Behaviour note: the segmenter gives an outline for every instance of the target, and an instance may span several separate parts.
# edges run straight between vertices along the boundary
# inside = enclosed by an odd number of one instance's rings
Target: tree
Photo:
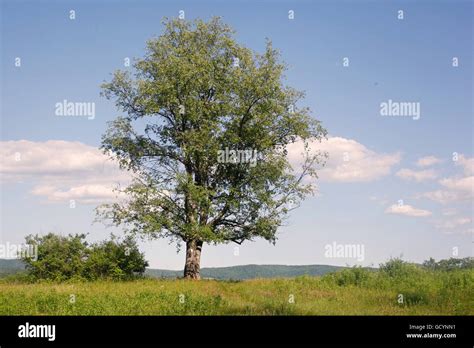
[[[464,258],[455,258],[443,259],[437,262],[432,258],[423,262],[423,266],[428,269],[434,270],[438,270],[449,271],[459,269],[474,269],[474,258],[470,257]]]
[[[48,232],[45,236],[31,235],[26,237],[27,245],[34,246],[37,251],[37,255],[22,255],[22,259],[26,266],[28,274],[33,280],[46,279],[60,281],[76,278],[92,280],[104,278],[117,279],[130,279],[143,274],[148,263],[139,251],[136,243],[130,235],[121,240],[112,235],[111,239],[89,245],[85,240],[86,234],[80,234],[63,236]]]
[[[104,97],[115,100],[118,109],[127,114],[110,122],[102,140],[102,149],[135,176],[132,184],[120,191],[126,194],[127,200],[98,207],[99,218],[110,219],[114,225],[125,225],[128,231],[153,238],[168,237],[180,246],[182,241],[186,244],[185,278],[199,279],[201,251],[204,243],[240,243],[260,237],[275,244],[277,231],[291,207],[296,207],[303,198],[313,190],[311,183],[302,179],[316,176],[315,165],[321,162],[324,154],[309,151],[309,142],[322,139],[327,134],[320,122],[311,117],[309,109],[296,106],[305,94],[283,84],[283,72],[287,69],[268,40],[264,54],[258,54],[238,44],[233,37],[233,31],[218,18],[207,21],[164,20],[164,34],[148,42],[145,56],[134,63],[134,75],[121,71],[115,72],[111,82],[102,84]],[[287,157],[287,145],[301,141],[305,148],[301,168],[294,170]]]
[[[37,255],[22,255],[22,259],[25,264],[27,272],[32,279],[47,279],[60,281],[82,276],[84,268],[84,260],[88,258],[89,253],[88,244],[84,240],[86,235],[82,234],[63,236],[52,233],[49,233],[43,236],[35,235],[29,235],[25,237],[26,244],[35,247]]]

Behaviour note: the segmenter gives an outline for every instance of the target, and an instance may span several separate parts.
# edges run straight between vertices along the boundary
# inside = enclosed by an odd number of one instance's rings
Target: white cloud
[[[83,203],[99,203],[113,199],[117,196],[113,189],[118,183],[127,183],[130,179],[128,173],[119,170],[117,164],[112,161],[97,148],[78,142],[55,140],[40,142],[21,140],[1,142],[0,147],[0,178],[2,182],[22,182],[27,181],[33,183],[34,187],[31,192],[34,196],[43,197],[50,202],[61,202],[73,199]],[[340,182],[361,182],[374,180],[389,174],[392,166],[400,162],[400,154],[380,154],[367,148],[356,141],[339,137],[332,137],[320,143],[314,143],[314,150],[330,153],[327,165],[318,172],[322,180]],[[300,158],[303,147],[303,143],[299,142],[288,147],[290,159],[294,165]]]
[[[461,154],[455,163],[463,168],[464,176],[459,175],[441,179],[437,182],[442,186],[440,189],[434,191],[422,193],[415,196],[418,198],[427,198],[436,202],[443,204],[458,202],[471,202],[474,198],[474,158],[468,158]]]
[[[438,176],[437,175],[435,171],[430,169],[428,170],[422,170],[418,171],[407,169],[401,169],[395,174],[399,177],[406,180],[414,180],[418,182],[434,179]]]
[[[117,195],[112,189],[119,183],[127,183],[130,179],[129,174],[119,169],[117,164],[111,160],[97,148],[78,142],[51,140],[43,142],[36,142],[24,140],[17,141],[6,141],[0,143],[0,178],[3,183],[22,182],[28,181],[33,183],[34,187],[31,192],[34,195],[46,198],[50,202],[57,202],[68,201],[72,199],[82,203],[89,204],[101,203],[115,199]]]
[[[91,204],[113,200],[119,196],[113,190],[113,185],[97,184],[86,184],[84,185],[76,186],[64,189],[58,187],[47,185],[37,186],[30,192],[33,194],[39,196],[45,196],[50,202],[60,202],[72,200],[76,200],[82,203]]]
[[[401,205],[395,204],[385,209],[385,213],[401,215],[416,217],[425,217],[430,216],[433,214],[431,212],[426,210],[414,208],[413,206],[404,204],[405,205]]]
[[[472,218],[468,217],[456,216],[457,217],[445,218],[438,220],[434,221],[435,228],[443,231],[449,234],[455,233],[468,234],[473,232],[472,223]]]
[[[434,156],[426,156],[419,159],[418,160],[416,164],[420,167],[425,167],[440,163],[442,162],[442,160]]]
[[[474,157],[470,158],[465,157],[462,153],[461,155],[458,156],[458,160],[456,161],[455,162],[456,165],[459,165],[463,167],[464,173],[466,175],[474,175]]]
[[[463,177],[459,178],[453,177],[440,180],[439,179],[439,183],[445,188],[433,191],[427,192],[417,195],[417,198],[423,197],[434,201],[442,204],[446,204],[456,202],[471,202],[474,198],[474,176],[470,176],[468,177]]]
[[[450,219],[442,221],[443,222],[438,222],[435,226],[440,229],[449,229],[449,230],[457,228],[457,227],[466,225],[472,223],[472,219],[467,217],[458,217],[456,218]]]
[[[437,190],[435,191],[431,191],[416,195],[415,198],[427,198],[435,202],[442,204],[447,204],[449,203],[465,201],[470,199],[466,193],[446,190]]]
[[[449,189],[468,192],[471,191],[472,193],[474,186],[474,176],[468,176],[470,177],[454,178],[446,178],[439,181],[440,184],[445,187]]]
[[[37,176],[55,176],[68,175],[72,172],[78,174],[98,170],[108,165],[107,159],[97,148],[89,146],[79,142],[73,142],[52,140],[44,142],[36,142],[24,140],[10,141],[1,142],[0,155],[2,177],[7,180],[11,178],[21,178]]]
[[[357,141],[340,137],[330,137],[326,140],[323,140],[321,143],[317,142],[312,143],[311,147],[313,151],[327,152],[329,156],[325,166],[317,172],[321,180],[335,182],[366,182],[375,180],[390,174],[392,167],[400,162],[401,156],[399,153],[389,154],[381,154],[369,149]],[[299,168],[301,161],[301,154],[303,150],[303,143],[299,141],[287,147],[289,159],[294,168]]]

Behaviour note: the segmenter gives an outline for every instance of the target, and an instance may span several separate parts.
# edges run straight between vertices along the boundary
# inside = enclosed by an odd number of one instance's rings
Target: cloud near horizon
[[[111,160],[96,147],[75,141],[51,140],[40,142],[24,140],[0,142],[0,179],[2,183],[22,182],[27,181],[32,182],[34,186],[30,193],[36,196],[45,198],[47,202],[64,202],[72,199],[84,204],[93,204],[106,202],[117,198],[117,193],[112,190],[119,184],[128,183],[131,178],[127,172],[119,169],[117,164]],[[329,158],[325,166],[318,171],[321,180],[333,182],[366,182],[378,179],[391,173],[392,167],[400,162],[400,153],[381,154],[369,149],[357,141],[340,137],[331,137],[313,147],[319,151],[329,153]],[[302,143],[298,142],[289,146],[288,151],[290,162],[294,163],[301,159]]]
[[[55,140],[50,140],[43,142],[37,142],[25,140],[5,141],[0,143],[0,181],[4,184],[15,182],[32,182],[34,186],[30,193],[36,196],[43,197],[49,202],[61,202],[75,200],[80,203],[87,204],[102,203],[113,200],[117,197],[117,193],[113,190],[118,184],[127,182],[131,179],[128,173],[119,169],[117,164],[109,158],[97,148],[78,142]]]

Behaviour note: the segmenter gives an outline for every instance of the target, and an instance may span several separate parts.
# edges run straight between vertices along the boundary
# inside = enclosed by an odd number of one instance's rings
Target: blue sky
[[[97,154],[81,156],[98,147],[107,122],[120,114],[111,102],[99,96],[101,84],[117,69],[128,69],[123,64],[125,58],[142,57],[146,40],[160,34],[162,17],[175,17],[184,9],[186,19],[207,18],[218,15],[236,30],[236,40],[250,48],[261,52],[268,36],[289,66],[286,83],[307,93],[305,103],[328,130],[331,138],[324,147],[332,156],[318,183],[320,195],[309,198],[292,215],[275,246],[263,241],[250,242],[240,247],[238,256],[234,255],[234,245],[206,246],[202,257],[203,266],[243,264],[376,264],[401,253],[406,260],[421,261],[431,256],[438,259],[453,256],[453,248],[458,248],[459,258],[472,255],[473,167],[473,84],[472,55],[473,3],[468,1],[201,1],[2,1],[1,5],[1,147],[1,242],[21,243],[26,234],[54,231],[61,233],[88,233],[91,240],[102,239],[115,230],[93,223],[93,210],[102,196],[92,197],[110,178],[102,172],[97,173]],[[165,240],[141,243],[153,267],[180,269],[185,257]],[[407,117],[384,117],[380,115],[380,104],[389,100],[420,103],[421,117],[417,120]],[[55,116],[55,104],[64,100],[95,103],[96,118]],[[325,244],[333,243],[365,245],[365,260],[360,263],[350,258],[326,258],[324,252]],[[346,151],[351,158],[346,164],[341,158]],[[72,210],[69,203],[71,196],[78,201]],[[69,19],[69,10],[75,10],[76,20]],[[295,12],[294,20],[287,19],[289,9]],[[12,160],[16,153],[23,154],[20,162]],[[452,67],[453,56],[458,58],[459,66]],[[397,18],[399,9],[404,11],[403,21]],[[343,57],[349,58],[349,66],[343,67]],[[15,66],[16,57],[21,58],[21,66]],[[453,152],[459,153],[458,160],[453,162]],[[396,206],[401,198],[404,207]]]

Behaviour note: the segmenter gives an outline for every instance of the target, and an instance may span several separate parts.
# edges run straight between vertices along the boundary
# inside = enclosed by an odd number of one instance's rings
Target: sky
[[[112,102],[100,96],[100,86],[116,69],[131,70],[123,63],[143,56],[146,41],[161,34],[163,17],[177,17],[182,10],[186,19],[220,17],[236,31],[235,37],[238,42],[258,52],[265,48],[265,38],[270,38],[288,66],[285,83],[307,93],[304,103],[329,132],[328,140],[317,146],[330,156],[317,181],[318,193],[306,199],[280,230],[276,246],[262,240],[246,242],[236,250],[236,244],[203,246],[202,267],[210,267],[249,264],[291,264],[376,265],[394,256],[418,263],[432,256],[436,259],[472,256],[474,179],[473,128],[473,1],[261,1],[75,1],[21,1],[1,0],[0,81],[0,243],[22,243],[27,234],[61,233],[87,233],[90,241],[102,240],[112,232],[120,235],[122,229],[107,227],[95,220],[94,207],[111,199],[110,186],[126,178],[98,149],[107,122],[121,115]],[[140,246],[153,268],[182,269],[185,255],[166,240],[140,241]],[[56,115],[56,105],[64,101],[95,103],[95,117]],[[331,255],[326,252],[333,244],[363,247],[363,258],[351,254]],[[402,116],[393,116],[397,103],[408,103],[413,107]],[[382,111],[383,103],[390,103],[391,117]],[[299,149],[295,145],[290,155]]]

